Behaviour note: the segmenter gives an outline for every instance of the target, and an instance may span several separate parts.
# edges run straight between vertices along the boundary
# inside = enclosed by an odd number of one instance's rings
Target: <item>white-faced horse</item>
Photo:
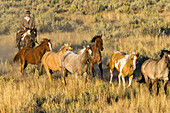
[[[127,55],[125,52],[124,52],[116,51],[118,52],[114,52],[111,57],[110,62],[108,67],[105,68],[110,68],[110,72],[111,76],[110,79],[110,83],[112,83],[112,80],[114,68],[116,68],[119,72],[118,79],[119,77],[119,87],[121,83],[120,78],[122,77],[124,87],[125,89],[125,77],[128,76],[129,78],[129,86],[130,86],[132,81],[133,75],[134,70],[136,69],[137,53],[135,52],[136,53],[131,53]]]
[[[65,77],[67,74],[69,72],[73,74],[74,74],[75,77],[79,76],[77,75],[81,75],[83,74],[86,82],[87,76],[87,61],[91,59],[91,54],[92,52],[90,48],[88,47],[84,47],[84,49],[82,50],[84,50],[82,54],[79,55],[74,53],[75,52],[69,51],[65,52],[62,56],[61,60],[61,64],[63,75],[63,77],[65,85],[66,85],[66,82]]]

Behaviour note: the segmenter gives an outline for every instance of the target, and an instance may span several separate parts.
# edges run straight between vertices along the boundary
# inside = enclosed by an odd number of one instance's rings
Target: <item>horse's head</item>
[[[70,44],[66,43],[68,44],[64,44],[64,48],[63,48],[65,52],[67,51],[71,51],[72,50],[71,43]]]
[[[132,67],[134,71],[136,68],[137,56],[137,52],[131,52],[130,55],[130,60],[131,60],[133,64]]]
[[[91,60],[92,52],[92,51],[89,45],[85,46],[83,46],[83,48],[84,49],[80,50],[80,54],[84,54],[85,53],[88,60]]]
[[[88,59],[89,60],[91,60],[92,52],[92,51],[89,45],[85,46],[85,51],[87,55]]]
[[[161,50],[160,58],[161,56],[161,59],[164,55],[165,57],[165,62],[168,63],[168,68],[170,68],[170,51],[168,50]]]
[[[168,65],[169,68],[170,58],[170,51],[167,51],[162,53],[165,54],[163,56],[165,57],[165,61]]]
[[[50,39],[45,39],[44,38],[43,43],[45,47],[45,50],[50,51],[52,51],[52,45]]]
[[[32,36],[37,37],[37,31],[34,27],[34,29],[31,29],[30,32]]]
[[[95,46],[98,47],[102,52],[104,48],[103,49],[103,44],[102,35],[98,36],[94,36],[92,40],[91,41],[93,44],[95,41]]]

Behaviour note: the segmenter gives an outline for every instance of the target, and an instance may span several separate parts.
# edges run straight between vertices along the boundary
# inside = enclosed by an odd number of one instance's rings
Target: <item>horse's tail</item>
[[[39,75],[40,77],[43,73],[43,66],[42,61],[40,65]]]
[[[17,62],[19,60],[21,52],[19,51],[15,56],[13,60],[13,62]]]
[[[21,55],[25,53],[27,49],[21,49],[15,56],[13,60],[13,62],[17,62],[21,56]]]

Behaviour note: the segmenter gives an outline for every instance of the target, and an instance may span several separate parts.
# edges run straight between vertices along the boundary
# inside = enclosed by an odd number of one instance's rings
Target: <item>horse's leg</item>
[[[103,80],[103,71],[102,66],[102,62],[98,65],[101,73],[101,77]]]
[[[50,74],[49,69],[47,65],[45,64],[44,63],[44,67],[46,71],[50,82],[52,81],[51,76],[51,72]]]
[[[110,79],[110,85],[112,83],[113,73],[113,69],[110,69],[110,76],[111,74]]]
[[[167,88],[168,80],[164,80],[164,87],[165,95],[169,95],[167,93]]]
[[[41,66],[41,62],[37,60],[36,63],[38,66],[39,68]],[[46,66],[48,67],[47,64]]]
[[[122,79],[124,88],[125,90],[125,77],[122,76]]]
[[[22,57],[21,60],[21,71],[22,75],[24,75],[25,63],[25,61]]]
[[[129,83],[128,87],[132,86],[131,85],[132,79],[133,79],[133,75],[132,75],[130,76],[129,77]]]
[[[159,84],[159,80],[158,79],[156,80],[157,84],[157,91],[156,95],[160,94],[159,93],[159,89],[160,85]]]
[[[94,78],[94,73],[93,62],[90,62],[90,75],[93,75]]]
[[[41,76],[43,72],[43,64],[41,63],[40,65],[39,76]]]
[[[153,80],[152,79],[150,84],[149,82],[149,89],[151,95],[152,93],[152,87],[155,81]]]
[[[52,76],[53,72],[50,68],[50,73]]]
[[[121,71],[118,76],[119,82],[119,88],[121,84]]]
[[[87,72],[85,72],[83,73],[85,84],[87,83]]]
[[[57,69],[61,72],[62,72],[62,68],[60,67]]]
[[[62,76],[65,86],[66,84],[66,79],[65,78],[67,74],[67,70],[64,68],[62,68],[62,69],[63,76]]]
[[[150,87],[150,85],[148,80],[148,76],[144,73],[142,73],[143,75],[148,88],[151,88]],[[149,90],[150,90],[151,89],[149,89]]]

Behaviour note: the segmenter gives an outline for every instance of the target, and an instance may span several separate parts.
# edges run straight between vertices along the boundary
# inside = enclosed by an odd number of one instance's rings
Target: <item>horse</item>
[[[152,86],[156,81],[157,85],[157,91],[156,93],[158,96],[159,92],[159,80],[163,80],[164,82],[164,90],[166,95],[167,93],[167,86],[169,78],[168,77],[169,72],[168,65],[169,61],[170,63],[170,53],[166,51],[162,51],[161,56],[162,56],[161,58],[157,60],[151,59],[146,60],[142,65],[141,68],[141,74],[143,75],[148,88],[149,88],[150,94],[152,91]],[[151,82],[150,84],[148,80],[149,80],[150,78]]]
[[[168,52],[166,53],[170,54],[170,51],[168,50],[161,50],[160,58],[161,57],[162,58],[164,54],[162,53],[164,52]],[[170,63],[169,61],[168,63],[168,68],[170,72]],[[170,57],[169,56],[169,60],[170,62]]]
[[[17,62],[20,58],[21,62],[21,72],[23,76],[24,74],[24,70],[27,66],[29,64],[35,64],[39,66],[40,68],[40,62],[42,57],[45,53],[47,51],[52,51],[52,45],[49,39],[44,39],[41,43],[40,45],[35,48],[31,48],[27,47],[21,49],[15,56],[13,60],[15,62]]]
[[[50,70],[54,71],[58,71],[62,72],[61,63],[61,58],[63,54],[67,51],[71,51],[72,50],[71,45],[72,44],[68,45],[70,44],[64,44],[64,46],[60,48],[60,49],[57,53],[50,51],[52,52],[46,52],[43,56],[41,62],[40,71],[39,76],[41,75],[43,70],[42,71],[43,67],[43,65],[47,73],[48,77],[51,83],[51,75]]]
[[[94,76],[94,70],[93,66],[96,62],[98,64],[101,74],[101,78],[103,78],[103,74],[102,63],[102,58],[101,51],[103,51],[104,47],[103,49],[103,44],[102,35],[98,36],[94,36],[91,41],[93,43],[95,43],[91,45],[90,48],[92,51],[92,59],[90,63],[89,62],[90,74]]]
[[[79,55],[71,51],[66,51],[62,56],[61,60],[61,64],[63,76],[64,82],[66,86],[66,84],[65,75],[66,77],[69,71],[72,75],[73,73],[76,79],[78,77],[78,75],[82,75],[83,74],[85,79],[85,83],[86,83],[87,77],[87,61],[90,60],[91,60],[91,54],[92,52],[89,46],[85,46],[83,49],[83,53]]]
[[[29,47],[33,48],[35,45],[35,43],[39,44],[37,41],[37,30],[35,28],[33,29],[19,30],[16,35],[16,40],[19,41],[17,45],[18,49],[20,50],[20,49],[25,47]]]
[[[133,75],[133,73],[136,68],[137,56],[137,52],[133,52],[133,53],[131,52],[130,54],[126,54],[125,52],[116,51],[118,52],[114,52],[111,57],[109,65],[106,67],[104,68],[106,69],[110,69],[110,73],[111,75],[110,79],[110,83],[112,83],[112,80],[114,68],[116,68],[117,69],[119,73],[118,77],[119,81],[119,88],[121,83],[120,78],[122,77],[123,84],[124,86],[124,90],[125,88],[125,77],[128,76],[129,78],[129,83],[128,87],[130,86],[132,81]]]

